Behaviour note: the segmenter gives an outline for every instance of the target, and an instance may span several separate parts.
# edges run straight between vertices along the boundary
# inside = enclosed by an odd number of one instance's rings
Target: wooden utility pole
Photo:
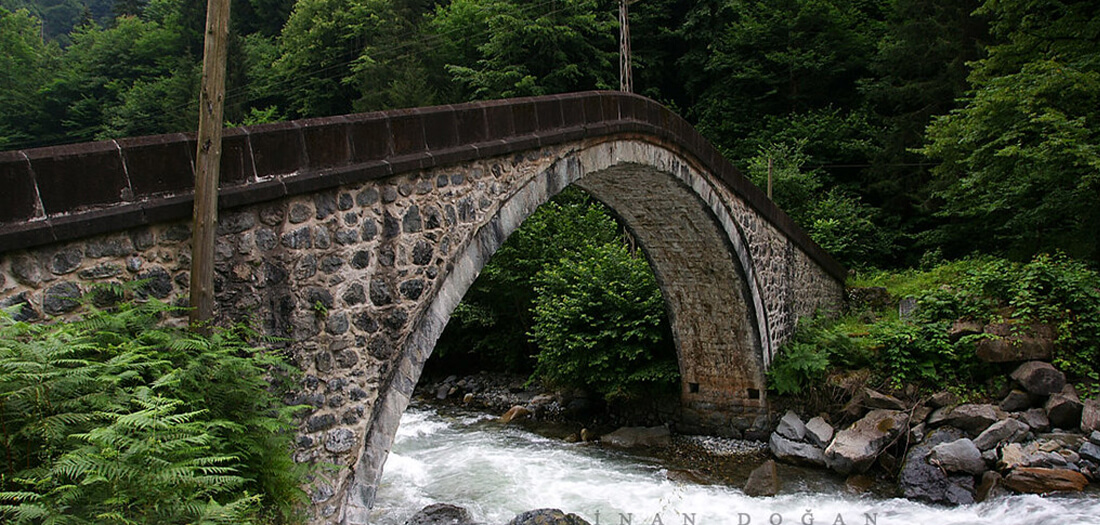
[[[767,196],[771,201],[772,197],[772,181],[773,165],[773,161],[771,157],[768,157],[767,187]]]
[[[629,29],[628,6],[628,0],[619,0],[620,43],[620,91],[631,93],[633,92],[631,65],[630,36]]]
[[[221,154],[226,62],[230,12],[230,0],[208,0],[203,65],[199,104],[199,124],[195,171],[194,214],[192,242],[192,266],[190,280],[190,319],[192,327],[202,328],[204,324],[212,319],[214,304],[214,255],[216,236],[218,189]]]

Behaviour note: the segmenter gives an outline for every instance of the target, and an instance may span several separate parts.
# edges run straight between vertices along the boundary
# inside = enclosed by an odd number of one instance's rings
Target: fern
[[[162,320],[178,310],[155,301],[115,304],[110,312],[97,309],[87,300],[83,319],[49,325],[33,325],[13,321],[10,315],[0,312],[0,444],[3,463],[0,472],[0,521],[13,524],[262,523],[293,521],[296,508],[306,500],[300,487],[307,473],[290,459],[293,408],[280,403],[281,392],[268,381],[293,372],[279,357],[247,343],[256,335],[244,328],[217,331],[208,338],[163,324]],[[128,291],[122,288],[109,290],[119,296]]]

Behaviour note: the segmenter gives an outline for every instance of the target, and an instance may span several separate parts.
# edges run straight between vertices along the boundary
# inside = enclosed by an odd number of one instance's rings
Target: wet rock
[[[1004,485],[1015,491],[1023,493],[1042,494],[1057,492],[1078,492],[1088,485],[1087,479],[1080,473],[1069,470],[1044,468],[1021,467],[1013,470],[1004,479]]]
[[[835,433],[833,426],[826,422],[821,416],[812,418],[805,426],[806,430],[806,437],[810,442],[819,447],[824,448],[832,441]]]
[[[825,466],[826,462],[823,449],[813,445],[790,440],[782,436],[777,433],[773,433],[769,441],[769,448],[774,456],[781,461],[793,464],[820,467]]]
[[[928,460],[931,464],[939,466],[948,472],[960,472],[975,475],[980,474],[986,470],[985,463],[978,448],[970,439],[963,438],[957,440],[939,444],[933,447],[929,453]]]
[[[1065,384],[1065,375],[1048,363],[1040,361],[1030,361],[1020,365],[1016,370],[1011,373],[1011,378],[1021,384],[1029,393],[1037,395],[1044,396],[1060,392]]]
[[[1015,323],[996,323],[985,326],[984,332],[994,337],[978,340],[975,348],[977,357],[985,362],[996,363],[1026,361],[1047,360],[1051,359],[1054,343],[1054,330],[1050,325],[1042,324],[1034,324],[1022,325]]]
[[[560,510],[556,509],[540,509],[522,513],[511,520],[507,525],[592,525],[575,514],[566,514]]]
[[[960,439],[964,437],[961,431],[948,427],[934,431],[921,443],[911,448],[905,458],[903,467],[899,477],[899,487],[906,498],[934,503],[942,503],[958,505],[974,503],[975,499],[973,477],[966,474],[949,475],[943,470],[927,461],[933,447]]]
[[[1017,412],[1027,410],[1030,406],[1031,401],[1029,395],[1025,392],[1014,388],[998,405],[999,408],[1007,412]]]
[[[802,441],[806,433],[806,428],[804,424],[797,414],[792,411],[787,411],[780,421],[776,429],[777,433],[786,438],[796,441]]]
[[[974,441],[975,446],[980,450],[984,451],[992,449],[1004,443],[1021,441],[1031,429],[1028,425],[1016,419],[1009,418],[996,422],[980,434]]]
[[[701,471],[693,469],[668,469],[665,475],[667,480],[679,483],[702,485],[712,484],[713,482]]]
[[[522,406],[516,405],[507,411],[500,419],[500,423],[506,424],[529,417],[531,413],[528,409]]]
[[[986,471],[983,475],[977,491],[977,501],[982,502],[1006,496],[1010,493],[1006,490],[1003,484],[1003,478],[1000,473],[993,471]]]
[[[864,405],[869,408],[876,409],[897,410],[901,411],[907,408],[906,404],[900,400],[892,396],[880,393],[871,389],[864,389]]]
[[[1082,408],[1080,430],[1085,433],[1095,432],[1100,431],[1100,399],[1091,399],[1084,402]]]
[[[600,442],[604,444],[619,447],[663,447],[671,445],[671,435],[668,428],[663,426],[656,427],[623,427],[601,437]]]
[[[779,490],[779,482],[777,466],[774,460],[769,460],[752,471],[749,476],[744,488],[744,493],[751,497],[758,497],[773,496],[777,494]]]
[[[448,504],[436,503],[425,507],[419,511],[406,521],[404,525],[473,525],[474,523],[467,509],[457,506]]]
[[[826,465],[843,475],[855,472],[865,472],[872,464],[884,447],[905,430],[908,422],[908,416],[905,412],[879,409],[872,411],[847,429],[837,433],[832,442],[825,451]]]

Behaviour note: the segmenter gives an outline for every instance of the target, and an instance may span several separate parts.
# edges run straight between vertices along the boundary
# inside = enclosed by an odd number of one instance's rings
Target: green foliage
[[[583,245],[572,260],[564,259],[557,265],[545,267],[538,275],[534,308],[534,324],[530,336],[539,347],[537,375],[553,383],[585,387],[610,399],[630,399],[672,388],[679,383],[679,367],[671,348],[662,296],[647,262],[640,253],[631,254],[621,242]]]
[[[6,314],[0,314],[0,432],[5,459],[0,477],[0,514],[7,523],[279,523],[295,518],[295,507],[305,501],[299,486],[306,473],[289,458],[293,434],[292,408],[280,402],[279,380],[291,371],[280,358],[248,343],[255,336],[245,329],[218,330],[206,338],[161,322],[170,308],[155,301],[142,304],[123,304],[113,312],[91,310],[82,320],[41,326],[15,322]]]
[[[876,211],[860,202],[860,198],[852,196],[837,188],[825,191],[820,170],[805,168],[809,157],[804,153],[805,141],[798,140],[792,144],[774,143],[762,148],[759,153],[748,160],[748,175],[758,187],[766,189],[770,164],[774,201],[805,229],[812,239],[841,262],[849,267],[864,268],[889,257],[895,248],[890,233],[878,225]]]
[[[1041,251],[1061,250],[1073,256],[1100,260],[1100,244],[1095,233],[1100,226],[1100,208],[1094,205],[1100,189],[1100,53],[1095,44],[1100,25],[1093,2],[1050,0],[1030,2],[988,0],[979,11],[991,18],[992,30],[1000,41],[988,49],[989,56],[975,63],[969,79],[973,89],[964,106],[936,119],[928,131],[927,155],[943,161],[934,171],[943,183],[938,195],[946,202],[940,214],[947,222],[929,238],[961,254],[976,249],[1024,260]]]
[[[772,363],[767,373],[769,386],[781,395],[798,394],[814,385],[822,384],[828,371],[834,367],[857,368],[867,365],[871,359],[871,354],[866,342],[861,338],[849,336],[849,326],[844,322],[836,322],[823,317],[800,319],[799,327],[793,337],[783,345],[777,357]]]
[[[452,42],[443,46],[443,64],[461,90],[463,98],[482,99],[537,95],[594,89],[606,89],[617,86],[615,12],[611,3],[597,0],[563,0],[549,4],[535,4],[504,0],[456,0],[440,6],[429,19],[428,30],[442,40]]]

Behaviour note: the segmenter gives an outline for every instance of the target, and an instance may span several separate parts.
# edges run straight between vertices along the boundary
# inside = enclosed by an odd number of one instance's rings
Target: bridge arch
[[[776,349],[792,332],[798,317],[841,303],[844,271],[682,119],[650,100],[631,95],[596,92],[334,117],[227,130],[216,265],[217,313],[224,319],[255,318],[269,334],[292,338],[287,350],[306,374],[298,401],[314,408],[303,420],[294,458],[346,467],[320,476],[311,489],[316,523],[364,523],[398,421],[430,351],[452,312],[491,255],[536,207],[572,183],[609,205],[638,237],[657,275],[667,305],[681,363],[685,422],[712,430],[745,425],[766,409],[762,377]],[[30,318],[69,314],[68,298],[93,282],[145,278],[152,282],[148,294],[166,299],[186,296],[190,250],[186,218],[190,215],[194,138],[180,134],[0,153],[0,219],[0,306],[22,303]]]

